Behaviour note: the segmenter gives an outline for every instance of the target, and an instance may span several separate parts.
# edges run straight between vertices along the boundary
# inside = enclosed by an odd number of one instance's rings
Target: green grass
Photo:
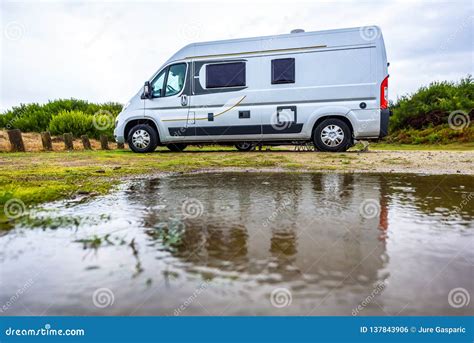
[[[398,150],[417,151],[472,151],[474,150],[474,142],[469,143],[462,143],[440,144],[417,144],[419,145],[411,144],[405,144],[383,143],[373,143],[369,145],[369,150],[381,150],[394,151]]]
[[[26,204],[33,204],[65,198],[79,193],[105,194],[123,177],[158,172],[186,172],[196,170],[231,167],[240,168],[255,168],[276,167],[287,162],[286,156],[270,155],[263,153],[242,153],[231,151],[204,153],[200,152],[137,154],[126,151],[107,151],[56,152],[48,153],[14,153],[0,154],[0,205],[5,204],[10,198],[20,199]]]

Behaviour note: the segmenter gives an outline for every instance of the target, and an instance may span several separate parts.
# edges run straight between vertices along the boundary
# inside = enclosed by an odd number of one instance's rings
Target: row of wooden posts
[[[25,152],[25,146],[23,140],[21,131],[18,129],[7,130],[8,137],[10,142],[11,151],[18,152]],[[43,149],[46,151],[53,151],[52,140],[50,132],[41,132],[41,138]],[[64,133],[63,136],[64,145],[66,150],[73,150],[73,137],[72,133]],[[91,144],[89,139],[87,135],[81,135],[81,139],[83,146],[85,150],[92,150]],[[109,150],[108,138],[105,134],[100,136],[101,150]],[[124,143],[118,143],[117,146],[118,149],[124,149]]]

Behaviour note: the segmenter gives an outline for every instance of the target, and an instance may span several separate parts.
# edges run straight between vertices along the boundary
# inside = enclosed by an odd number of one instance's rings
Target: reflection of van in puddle
[[[383,178],[377,175],[325,174],[275,174],[274,178],[267,174],[251,175],[232,173],[228,174],[198,174],[149,180],[129,195],[133,203],[147,195],[142,205],[149,209],[141,220],[148,228],[160,227],[169,236],[171,231],[179,235],[179,243],[172,249],[171,254],[185,263],[188,273],[205,270],[208,276],[212,274],[229,275],[238,271],[240,276],[248,280],[254,278],[264,285],[278,273],[281,282],[301,282],[302,274],[296,270],[303,272],[306,286],[312,283],[318,284],[317,289],[348,287],[354,284],[369,286],[382,281],[386,275],[384,268],[388,259],[383,235],[388,231],[386,197],[387,187]],[[162,239],[153,228],[150,232],[153,239]],[[180,227],[175,221],[181,215]],[[341,282],[348,274],[352,277]]]
[[[292,34],[191,44],[178,51],[164,64],[122,110],[116,121],[115,137],[118,142],[127,142],[134,152],[151,152],[159,145],[164,145],[174,151],[181,151],[189,144],[233,144],[240,150],[251,150],[256,144],[275,145],[313,142],[318,149],[324,151],[344,151],[354,144],[354,139],[377,139],[387,134],[389,116],[387,90],[388,84],[387,58],[381,31],[377,26],[314,32],[296,30]]]

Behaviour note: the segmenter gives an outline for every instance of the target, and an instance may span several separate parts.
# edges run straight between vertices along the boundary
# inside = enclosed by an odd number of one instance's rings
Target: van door
[[[189,113],[187,141],[204,142],[237,141],[259,141],[261,137],[261,119],[256,110],[247,104],[255,95],[253,89],[255,80],[253,80],[257,64],[244,59],[229,60],[193,61],[192,72],[192,105]]]
[[[171,64],[163,68],[155,77],[151,82],[153,97],[145,100],[145,116],[151,117],[159,126],[160,132],[160,140],[163,142],[177,142],[185,140],[190,102],[189,93],[190,93],[188,63],[183,62]]]
[[[297,83],[295,76],[296,71],[295,62],[295,55],[261,56],[261,69],[269,72],[263,79],[265,83],[264,87],[268,90],[268,103],[261,107],[262,111],[262,132],[263,140],[282,140],[297,139],[301,137],[301,133],[303,126],[303,117],[300,112],[308,112],[308,106],[305,104],[299,105],[298,103],[309,101],[309,98],[297,95],[304,90],[295,91]],[[307,74],[310,71],[303,71]]]

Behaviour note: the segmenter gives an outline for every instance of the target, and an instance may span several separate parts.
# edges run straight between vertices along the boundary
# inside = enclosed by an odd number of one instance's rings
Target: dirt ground
[[[474,151],[398,151],[372,150],[364,153],[350,152],[333,156],[330,154],[325,154],[321,157],[327,162],[346,171],[359,172],[382,172],[405,173],[449,174],[474,174]],[[318,163],[319,156],[317,152],[315,157],[304,154],[295,157],[298,162],[304,165],[310,165]]]
[[[474,175],[474,151],[400,151],[372,150],[368,152],[361,152],[351,151],[343,153],[299,152],[291,150],[242,152],[227,150],[208,150],[204,149],[178,153],[171,153],[165,148],[161,148],[152,154],[136,154],[127,150],[79,152],[31,153],[0,154],[0,165],[5,172],[5,165],[13,166],[11,162],[18,168],[30,167],[34,165],[81,168],[82,167],[113,168],[118,166],[129,170],[138,169],[142,172],[178,172],[224,170],[250,170],[279,171],[358,172],[411,173],[434,174],[459,174]]]
[[[23,139],[27,153],[20,158],[14,157],[18,154],[5,153],[10,150],[6,131],[0,131],[0,153],[0,165],[5,173],[5,166],[14,161],[16,166],[26,167],[37,164],[62,167],[91,167],[107,165],[124,167],[129,170],[145,172],[156,171],[190,171],[223,169],[240,170],[274,170],[330,172],[334,171],[347,172],[377,172],[443,174],[474,174],[474,150],[443,150],[438,147],[432,150],[420,146],[420,150],[410,150],[414,147],[397,151],[397,147],[373,144],[366,153],[354,150],[342,153],[326,153],[310,151],[302,151],[292,146],[273,148],[265,148],[261,151],[239,152],[231,147],[209,146],[200,147],[190,146],[182,153],[172,153],[164,147],[159,147],[154,154],[135,154],[127,150],[116,150],[116,143],[109,142],[110,151],[100,151],[100,142],[91,138],[91,144],[94,151],[83,151],[82,142],[76,138],[74,142],[75,153],[65,152],[63,143],[60,137],[53,137],[53,153],[42,153],[41,136],[37,133],[23,133]]]

